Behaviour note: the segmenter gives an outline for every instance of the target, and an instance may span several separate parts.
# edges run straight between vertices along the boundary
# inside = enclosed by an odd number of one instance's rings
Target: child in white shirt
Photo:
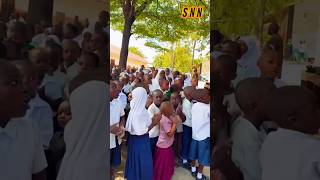
[[[61,72],[66,73],[67,77],[67,81],[69,82],[75,77],[78,75],[80,67],[77,61],[80,56],[80,48],[78,44],[78,43],[73,40],[64,40],[63,43],[63,62],[61,67],[60,68]]]
[[[192,109],[192,138],[189,155],[190,160],[192,160],[191,165],[191,172],[194,177],[198,180],[204,180],[209,179],[202,174],[204,166],[210,166],[210,97],[208,89],[199,89],[193,92],[196,94],[193,96],[197,96],[197,103],[193,104]],[[196,168],[196,159],[200,165]]]
[[[13,62],[14,64],[19,70],[22,76],[24,85],[27,89],[28,94],[31,99],[29,103],[30,108],[28,110],[25,117],[31,120],[38,126],[41,136],[41,141],[44,148],[45,149],[49,148],[49,143],[53,135],[53,113],[49,104],[42,100],[37,93],[37,89],[39,84],[38,78],[35,68],[32,63],[26,61],[20,60],[22,61],[17,61]]]
[[[125,120],[124,117],[125,114],[123,109],[117,98],[118,97],[119,91],[117,88],[115,83],[111,81],[110,86],[110,92],[109,90],[110,96],[110,155],[111,175],[112,179],[114,175],[114,168],[120,165],[121,163],[121,147],[118,141],[117,135],[119,135],[123,133]]]
[[[158,114],[160,111],[160,106],[163,99],[163,94],[161,90],[158,89],[152,92],[153,102],[148,108],[148,111],[151,118],[156,114]],[[155,125],[149,132],[150,144],[151,145],[152,157],[154,157],[154,154],[155,150],[159,135],[159,125]]]
[[[320,179],[319,169],[320,167],[320,140],[314,137],[313,135],[317,134],[320,127],[320,111],[317,102],[317,98],[314,93],[302,87],[296,86],[287,86],[274,90],[268,98],[265,107],[265,112],[269,118],[277,123],[280,127],[278,130],[269,134],[262,146],[260,156],[262,171],[262,180],[281,180],[285,179],[296,180],[316,180]]]
[[[38,130],[30,120],[18,117],[24,116],[28,107],[28,99],[27,94],[22,85],[22,79],[18,70],[11,64],[5,61],[0,61],[0,117],[1,115],[0,124],[0,151],[1,155],[0,168],[1,180],[31,180],[32,178],[41,180],[45,180],[46,178],[45,168],[47,167],[47,163],[38,131]]]
[[[265,119],[264,113],[262,113],[262,108],[264,99],[275,87],[272,81],[268,79],[258,78],[250,78],[239,82],[235,92],[236,99],[242,111],[242,115],[237,118],[232,124],[231,129],[232,151],[231,158],[235,165],[239,168],[242,173],[245,180],[259,180],[261,177],[261,170],[260,166],[259,157],[260,149],[266,134],[262,131],[260,131],[260,127]]]

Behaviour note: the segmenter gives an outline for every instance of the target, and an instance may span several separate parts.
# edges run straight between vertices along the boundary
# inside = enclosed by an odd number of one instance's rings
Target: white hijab
[[[151,123],[151,119],[149,114],[146,108],[145,107],[147,100],[147,92],[144,88],[140,87],[138,87],[132,91],[132,99],[130,102],[130,108],[131,108],[127,119],[126,126],[126,131],[133,135],[142,135],[146,134]]]
[[[236,86],[236,84],[242,80],[252,77],[259,77],[260,75],[260,71],[257,64],[259,56],[260,56],[259,44],[255,37],[251,36],[244,36],[246,37],[241,37],[240,40],[244,41],[248,48],[246,53],[242,55],[242,57],[237,61],[238,65],[237,70],[237,77],[233,82],[234,86]]]
[[[99,180],[103,180],[107,179],[107,166],[108,160],[107,151],[108,147],[107,142],[108,142],[107,135],[107,124],[106,120],[107,114],[107,105],[106,101],[108,88],[106,83],[101,81],[92,80],[83,84],[77,88],[71,93],[70,100],[72,119],[66,127],[64,137],[66,145],[66,150],[60,169],[57,180],[86,180],[90,179]]]

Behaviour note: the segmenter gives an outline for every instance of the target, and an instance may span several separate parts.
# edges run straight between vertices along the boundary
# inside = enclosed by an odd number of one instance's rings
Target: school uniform
[[[224,95],[223,101],[223,105],[226,106],[227,110],[227,112],[231,115],[232,119],[233,120],[234,120],[240,115],[241,115],[242,112],[237,102],[236,101],[235,95],[234,93],[230,93],[232,94]]]
[[[40,132],[41,139],[41,143],[46,150],[49,146],[50,141],[53,136],[54,131],[53,122],[53,113],[51,108],[48,103],[47,103],[40,98],[37,94],[36,97],[30,100],[29,104],[30,108],[28,109],[26,114],[25,117],[31,120],[37,125]]]
[[[42,171],[47,167],[47,163],[37,127],[30,120],[22,118],[18,118],[16,119],[11,119],[8,123],[4,128],[0,127],[0,155],[1,153],[0,168],[1,180],[32,180],[32,174],[36,174]]]
[[[74,63],[70,66],[69,67],[65,67],[66,70],[67,80],[69,82],[75,78],[79,73],[80,65],[76,62]]]
[[[182,148],[182,152],[181,154],[182,158],[186,160],[189,159],[190,143],[191,145],[192,135],[192,112],[191,112],[193,104],[186,98],[183,98],[182,111],[186,118],[186,119],[183,123],[183,131]]]
[[[121,91],[118,96],[117,100],[118,100],[122,109],[125,109],[126,106],[128,101],[127,98],[127,96]]]
[[[56,100],[62,98],[64,94],[64,89],[66,82],[67,78],[65,74],[64,74],[58,70],[55,70],[52,75],[50,75],[46,74],[44,77],[40,86],[40,88],[44,87],[45,95],[51,99],[52,100]]]
[[[159,134],[160,128],[159,130],[159,125],[157,125],[153,127],[149,132],[150,144],[152,153],[152,157],[154,157],[154,154],[156,146],[158,140]],[[148,112],[151,118],[156,114],[160,112],[160,109],[153,103],[149,106],[148,111]]]
[[[193,103],[191,113],[192,111],[192,116],[191,120],[192,124],[192,139],[190,147],[189,158],[191,160],[198,160],[199,164],[205,166],[209,166],[210,164],[210,105],[199,102],[198,102],[194,104]]]
[[[115,167],[120,165],[121,163],[121,146],[120,146],[118,141],[116,135],[110,133],[110,156],[111,166]],[[110,102],[110,126],[114,125],[115,124],[119,124],[120,120],[121,117],[125,115],[124,110],[122,107],[122,106],[117,99],[114,99],[114,100]]]
[[[173,123],[173,121],[167,117],[163,115],[160,121],[160,132],[154,159],[154,163],[153,168],[154,173],[153,180],[171,180],[172,177],[174,173],[175,160],[173,151],[172,146],[174,142],[174,136],[170,137],[168,137],[167,133],[171,130]]]
[[[160,89],[159,80],[157,79],[152,79],[152,82],[153,90]]]
[[[150,125],[152,121],[148,112],[145,106],[147,99],[147,93],[145,89],[141,87],[136,87],[132,92],[132,96],[133,98],[130,102],[130,106],[131,108],[127,120],[126,125],[126,129],[129,133],[128,140],[128,148],[126,164],[125,169],[125,178],[128,180],[151,180],[153,176],[153,165],[152,154],[150,146],[150,141],[148,131]]]
[[[276,79],[274,82],[275,86],[278,88],[282,87],[287,85],[288,84],[284,81],[280,79]]]
[[[311,135],[305,134],[297,131],[286,129],[279,128],[278,130],[269,134],[266,138],[263,144],[261,149],[260,156],[262,171],[262,180],[320,180],[319,168],[320,170],[320,140],[315,138]]]
[[[261,170],[259,158],[260,149],[262,144],[265,137],[265,133],[260,131],[248,120],[241,116],[240,115],[233,123],[231,127],[231,139],[233,144],[232,147],[232,160],[242,173],[245,180],[261,180]]]
[[[130,84],[129,83],[125,85],[124,84],[123,91],[124,93],[128,95],[130,93],[132,88]]]

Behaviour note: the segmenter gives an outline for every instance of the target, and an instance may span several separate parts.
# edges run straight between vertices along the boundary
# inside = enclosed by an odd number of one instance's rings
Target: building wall
[[[88,18],[90,22],[94,22],[97,20],[99,12],[102,10],[105,10],[109,8],[108,5],[107,0],[54,0],[53,16],[54,21],[57,13],[58,12],[63,12],[66,16],[68,18],[74,18],[74,16],[78,15],[80,19],[84,20],[82,19]],[[15,8],[17,11],[21,11],[28,12],[29,0],[15,0]]]
[[[305,51],[309,57],[314,57],[319,63],[320,61],[320,53],[318,50],[320,47],[320,14],[319,9],[320,5],[320,1],[316,0],[304,0],[295,5],[294,17],[292,37],[292,42],[294,47],[298,47],[300,49],[305,49]],[[299,42],[301,41],[305,41],[306,43],[305,44],[301,46]]]

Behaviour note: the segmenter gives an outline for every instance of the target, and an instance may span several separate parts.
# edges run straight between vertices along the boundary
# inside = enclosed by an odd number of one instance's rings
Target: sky
[[[137,47],[144,55],[146,60],[150,63],[152,63],[154,58],[158,53],[155,49],[149,47],[144,45],[147,41],[146,39],[142,38],[136,38],[133,34],[130,39],[129,46],[130,47]],[[111,44],[120,48],[121,48],[122,38],[122,34],[120,31],[116,31],[112,29],[110,29],[110,38]],[[200,54],[201,53],[196,51],[195,54],[195,58],[197,58]],[[210,46],[209,44],[206,48],[205,52],[209,52]]]
[[[143,45],[147,42],[146,39],[140,39],[142,38],[136,39],[134,35],[130,38],[129,48],[130,47],[138,47],[141,52],[145,55],[145,59],[150,63],[152,63],[154,58],[157,54],[156,50],[152,48]],[[111,44],[112,44],[120,48],[121,48],[122,38],[122,33],[111,29],[110,32],[110,38]]]

